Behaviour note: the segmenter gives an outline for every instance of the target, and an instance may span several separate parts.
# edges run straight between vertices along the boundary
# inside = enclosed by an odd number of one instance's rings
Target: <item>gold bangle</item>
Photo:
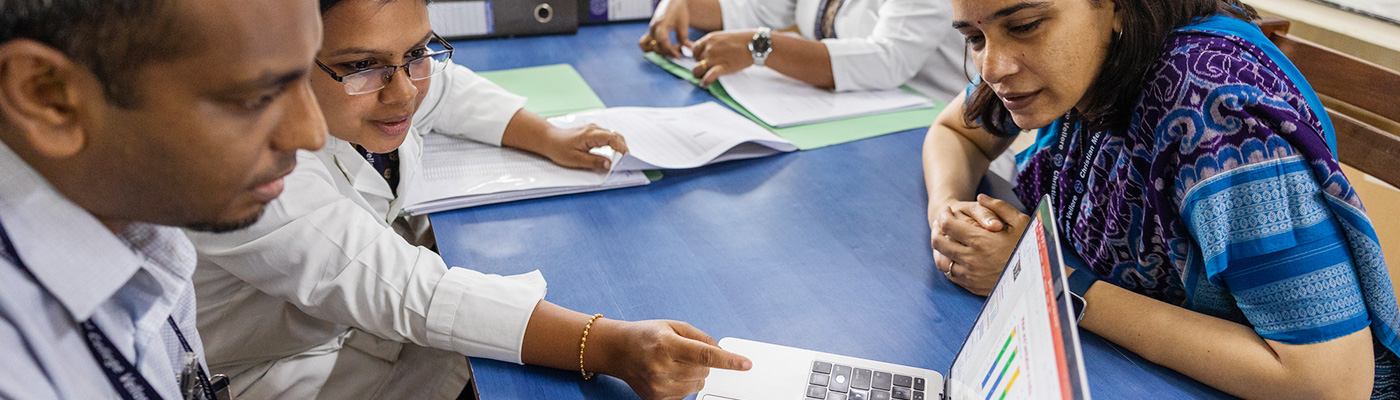
[[[604,316],[601,314],[594,314],[586,325],[583,331],[580,343],[579,358],[580,371],[584,380],[589,380],[594,374],[586,372],[584,365],[584,353],[586,345],[587,337],[592,325],[595,321]]]

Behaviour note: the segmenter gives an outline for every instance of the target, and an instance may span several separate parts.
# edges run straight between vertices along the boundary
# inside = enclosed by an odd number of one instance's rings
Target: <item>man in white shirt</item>
[[[945,0],[664,0],[660,4],[648,30],[638,42],[643,51],[654,51],[672,57],[680,57],[680,46],[692,47],[695,59],[701,63],[692,72],[707,85],[723,75],[737,72],[755,65],[764,66],[815,86],[841,91],[890,89],[905,85],[937,100],[948,101],[967,85],[963,37],[951,28],[951,4]],[[710,33],[692,43],[688,31],[692,27]],[[796,28],[796,35],[781,34],[775,31]]]
[[[0,399],[188,398],[188,384],[210,380],[200,361],[203,344],[194,324],[194,250],[176,226],[208,230],[230,230],[252,224],[283,188],[282,179],[294,167],[295,151],[323,146],[326,126],[306,80],[322,36],[315,2],[275,0],[158,1],[154,0],[0,0],[0,174],[0,311]]]

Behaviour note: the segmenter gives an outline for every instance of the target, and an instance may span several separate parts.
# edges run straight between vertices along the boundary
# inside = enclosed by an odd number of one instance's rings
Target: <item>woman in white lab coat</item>
[[[692,72],[707,85],[723,75],[737,72],[754,65],[761,65],[815,86],[841,91],[892,89],[906,84],[932,98],[945,101],[954,98],[968,82],[964,67],[965,47],[961,36],[951,28],[950,3],[945,0],[663,0],[652,19],[648,32],[639,39],[641,49],[679,58],[682,46],[690,48],[699,64]],[[691,27],[710,33],[693,43],[688,37]],[[777,33],[796,27],[797,36]]]
[[[235,395],[242,399],[289,398],[456,398],[471,376],[465,355],[607,374],[623,379],[644,399],[679,398],[699,390],[710,367],[748,369],[749,360],[719,349],[708,335],[684,323],[672,321],[629,322],[593,317],[544,302],[545,282],[539,272],[505,277],[448,267],[429,247],[433,244],[426,218],[400,218],[406,186],[420,172],[422,133],[432,131],[536,152],[569,167],[608,168],[608,159],[588,154],[588,149],[606,144],[625,152],[625,142],[614,133],[597,127],[561,130],[522,108],[525,99],[508,93],[465,68],[444,63],[451,56],[431,51],[430,44],[441,40],[432,33],[424,0],[322,0],[324,39],[310,80],[332,136],[321,151],[300,153],[295,171],[285,179],[285,193],[268,206],[262,219],[247,230],[223,234],[189,233],[200,257],[195,276],[199,325],[211,369],[230,375]],[[580,353],[585,326],[591,327],[582,361]]]

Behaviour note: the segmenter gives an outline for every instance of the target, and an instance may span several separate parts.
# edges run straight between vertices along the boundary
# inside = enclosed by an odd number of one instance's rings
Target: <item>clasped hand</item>
[[[989,294],[1014,250],[1015,246],[1031,218],[1004,201],[979,194],[976,202],[958,202],[929,205],[929,217],[934,264],[951,281],[975,294],[985,296]]]

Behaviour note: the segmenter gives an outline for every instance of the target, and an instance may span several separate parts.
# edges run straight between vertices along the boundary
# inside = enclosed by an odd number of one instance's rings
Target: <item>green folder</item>
[[[714,82],[706,89],[725,104],[771,131],[795,144],[799,149],[808,150],[902,131],[930,126],[945,104],[934,100],[935,107],[900,111],[780,128],[773,127],[760,120],[731,98],[719,82]],[[669,72],[697,85],[701,82],[692,75],[691,71],[672,62],[657,53],[645,53],[645,58]]]
[[[505,70],[478,72],[479,75],[500,86],[507,91],[527,98],[526,109],[546,118],[589,110],[606,108],[604,104],[574,68],[566,63],[552,65]]]

